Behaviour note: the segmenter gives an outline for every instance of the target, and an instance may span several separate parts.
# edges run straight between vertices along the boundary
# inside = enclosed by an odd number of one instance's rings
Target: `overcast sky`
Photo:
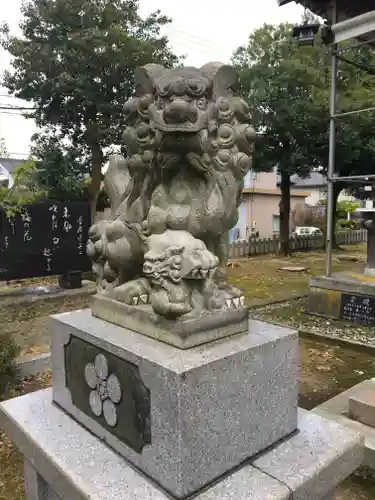
[[[229,0],[191,0],[187,1],[169,0],[140,0],[141,14],[146,15],[158,9],[170,17],[174,21],[165,30],[170,40],[174,52],[180,55],[186,55],[186,63],[198,67],[210,61],[217,61],[228,62],[234,50],[239,46],[246,43],[249,35],[253,30],[262,26],[265,22],[273,24],[285,21],[298,22],[301,18],[304,9],[294,3],[279,8],[277,0]],[[18,157],[29,153],[30,137],[37,130],[32,120],[27,120],[18,115],[0,110],[0,137],[5,138],[7,149],[12,156]],[[6,2],[6,9],[0,9],[0,21],[6,21],[10,25],[12,32],[17,32],[21,18],[20,7],[23,0],[13,0]],[[30,104],[4,96],[6,91],[0,88],[0,105],[24,105],[29,106]],[[0,49],[0,73],[9,67],[10,61],[8,55]],[[0,0],[1,4],[7,0]]]

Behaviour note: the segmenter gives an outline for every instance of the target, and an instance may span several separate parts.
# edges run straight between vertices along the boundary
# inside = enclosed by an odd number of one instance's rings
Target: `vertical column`
[[[336,52],[337,48],[337,44],[333,44],[331,48],[332,52],[331,57],[331,83],[330,106],[330,118],[329,141],[328,183],[327,200],[327,219],[326,242],[326,276],[331,276],[332,270],[332,243],[334,227],[333,226],[334,188],[332,178],[335,172],[335,154],[336,132],[336,126],[335,121],[337,98],[337,56]],[[337,23],[337,15],[336,0],[333,0],[332,7],[332,24]]]
[[[59,496],[55,493],[53,491],[45,481],[25,458],[24,461],[24,468],[25,490],[26,500],[61,500]]]
[[[364,222],[364,226],[367,230],[367,261],[365,271],[365,275],[371,276],[375,276],[375,215],[372,215],[372,218]]]

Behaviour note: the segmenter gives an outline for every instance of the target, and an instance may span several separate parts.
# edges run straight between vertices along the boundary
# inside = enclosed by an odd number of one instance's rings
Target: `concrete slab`
[[[372,389],[366,389],[351,396],[350,395],[348,403],[349,417],[352,419],[362,423],[371,427],[375,427],[375,387]]]
[[[24,356],[20,357],[17,361],[20,374],[21,377],[35,376],[41,373],[45,373],[51,369],[51,353],[46,353],[33,356]]]
[[[41,494],[57,495],[60,500],[171,500],[170,496],[155,483],[139,472],[103,442],[94,436],[52,403],[51,389],[47,389],[24,396],[0,404],[0,425],[24,455],[28,463],[40,477],[35,477],[28,468],[27,475],[32,477],[33,490],[41,493],[30,500],[45,500]],[[280,500],[289,500],[290,490],[275,479],[251,466],[247,465],[223,479],[209,489],[198,495],[196,500]],[[46,492],[45,482],[49,487]]]
[[[285,484],[293,491],[293,500],[318,500],[324,498],[328,491],[332,491],[332,479],[340,483],[362,464],[363,454],[360,444],[362,440],[359,434],[354,434],[337,424],[300,409],[299,414],[298,432],[258,457],[252,464],[256,467]]]
[[[52,403],[51,388],[10,400],[0,405],[0,425],[25,457],[27,486],[34,495],[29,496],[28,500],[170,500],[170,496],[154,482],[136,470],[101,440],[94,436]],[[299,414],[299,432],[263,454],[251,463],[246,463],[197,494],[195,500],[297,500],[328,500],[339,483],[359,465],[362,459],[362,441],[360,436],[302,410]]]
[[[364,381],[313,409],[312,412],[316,414],[346,427],[347,429],[359,432],[364,436],[365,444],[363,465],[375,470],[375,428],[354,420],[349,417],[349,398],[354,397],[364,391],[371,390],[375,390],[375,379],[372,379]]]

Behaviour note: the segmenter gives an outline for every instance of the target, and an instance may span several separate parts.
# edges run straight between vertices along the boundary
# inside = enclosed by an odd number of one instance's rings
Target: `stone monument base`
[[[170,496],[154,482],[136,470],[101,440],[85,429],[52,403],[51,389],[46,389],[0,404],[0,426],[25,456],[25,477],[27,500],[81,500],[88,499],[115,500],[170,500]],[[212,485],[197,493],[196,500],[290,500],[333,500],[335,488],[361,464],[363,456],[362,439],[359,434],[311,413],[303,411],[299,413],[298,432],[222,477]]]
[[[53,400],[85,427],[176,497],[181,498],[193,493],[296,430],[297,426],[298,370],[299,358],[298,335],[296,331],[248,319],[245,332],[189,349],[183,350],[91,316],[90,309],[55,315],[51,327],[53,386]]]
[[[208,312],[200,318],[184,320],[170,320],[154,313],[150,305],[143,305],[132,306],[98,294],[91,298],[91,309],[94,316],[109,322],[173,345],[181,349],[185,349],[235,334],[248,331],[248,310],[241,305],[238,298],[238,307],[233,306],[226,311],[212,313]]]
[[[311,410],[318,415],[331,420],[340,425],[345,426],[352,431],[360,432],[365,438],[365,448],[363,465],[375,471],[375,379],[370,379],[362,382]]]
[[[331,277],[327,277],[321,276],[310,279],[309,286],[308,311],[315,314],[328,317],[352,321],[356,323],[367,325],[375,325],[375,277],[369,276],[365,274],[350,272],[341,272],[337,273],[333,273]]]

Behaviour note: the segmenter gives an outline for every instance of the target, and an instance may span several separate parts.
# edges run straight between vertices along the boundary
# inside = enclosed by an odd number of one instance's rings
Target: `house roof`
[[[6,158],[0,157],[0,164],[9,174],[13,174],[17,167],[25,163],[25,159]]]
[[[318,172],[313,172],[306,178],[302,178],[297,175],[291,175],[291,181],[293,189],[297,188],[301,188],[318,187],[325,186],[327,183],[325,176]]]
[[[318,172],[313,172],[306,178],[302,178],[295,174],[290,177],[291,184],[293,189],[302,188],[319,187],[327,184],[325,176]],[[277,174],[277,186],[279,187],[281,182],[281,178],[280,174]]]

